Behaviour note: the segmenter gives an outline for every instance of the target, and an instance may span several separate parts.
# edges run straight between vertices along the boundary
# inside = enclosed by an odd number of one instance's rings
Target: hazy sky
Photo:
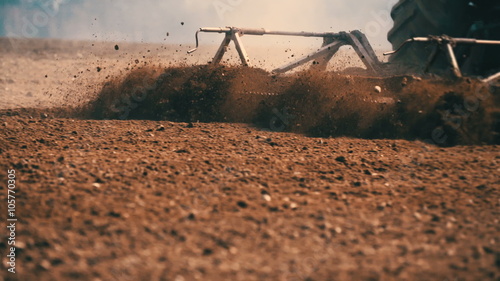
[[[365,32],[376,48],[389,46],[386,40],[386,35],[392,24],[389,15],[390,9],[397,0],[191,0],[29,0],[0,0],[0,19],[3,23],[4,33],[21,37],[48,37],[129,41],[166,41],[170,43],[193,43],[193,35],[197,28],[204,26],[215,26],[264,27],[268,29],[298,31],[344,31],[359,29]],[[208,36],[203,39],[211,43],[221,39]]]

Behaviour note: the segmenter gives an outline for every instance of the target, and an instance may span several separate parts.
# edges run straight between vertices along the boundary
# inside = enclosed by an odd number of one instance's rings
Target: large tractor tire
[[[453,37],[472,37],[484,39],[499,39],[499,28],[485,32],[471,33],[471,26],[479,21],[488,24],[498,21],[498,16],[494,14],[499,7],[498,1],[488,0],[400,0],[392,9],[391,16],[395,24],[388,34],[388,39],[396,50],[404,41],[412,37],[426,37],[430,35],[447,35]],[[500,67],[500,57],[498,53],[498,47],[492,51],[492,47],[476,46],[471,48],[465,47],[456,48],[456,52],[459,63],[463,65],[467,74],[476,75],[486,74],[493,71],[495,67]],[[400,65],[410,71],[423,72],[435,45],[428,43],[413,43],[405,46],[402,50],[391,57],[389,61],[396,65]],[[442,74],[450,70],[444,54],[441,54],[429,71],[433,73]],[[473,48],[484,48],[474,54]],[[470,2],[478,2],[474,7]],[[475,62],[467,62],[467,58]],[[479,58],[477,53],[482,54]]]
[[[392,9],[391,16],[395,24],[388,34],[388,38],[395,50],[406,40],[413,37],[421,37],[447,35],[453,37],[500,40],[500,0],[400,0]],[[492,85],[489,91],[493,96],[486,101],[482,101],[481,105],[477,110],[467,111],[467,118],[459,114],[456,107],[466,105],[466,97],[450,92],[443,96],[436,106],[437,122],[436,127],[442,128],[448,137],[446,145],[453,145],[461,143],[475,143],[482,142],[500,144],[500,112],[497,108],[500,104],[499,87]],[[466,45],[455,47],[455,53],[462,72],[466,75],[479,76],[486,76],[500,71],[500,46]],[[420,73],[424,71],[435,45],[430,43],[412,43],[406,45],[389,59],[393,68],[400,73]],[[444,53],[441,53],[428,72],[444,76],[451,75],[451,68]],[[449,121],[454,119],[462,122],[458,127]],[[476,140],[472,136],[478,136]]]

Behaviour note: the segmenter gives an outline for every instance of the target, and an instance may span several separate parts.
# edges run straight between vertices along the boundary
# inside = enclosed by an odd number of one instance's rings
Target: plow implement
[[[194,52],[199,48],[199,33],[217,33],[226,35],[212,60],[212,64],[219,64],[227,51],[230,43],[234,42],[240,61],[243,66],[252,66],[251,60],[242,41],[241,37],[245,35],[263,36],[268,35],[323,38],[322,46],[319,49],[296,60],[275,69],[271,72],[278,74],[285,73],[296,68],[312,61],[313,67],[318,70],[326,70],[327,65],[340,48],[344,46],[351,46],[368,71],[368,75],[383,76],[389,74],[409,74],[407,73],[395,73],[391,68],[392,63],[384,63],[380,61],[367,38],[361,31],[357,30],[349,32],[326,32],[322,33],[314,32],[305,32],[275,31],[262,28],[249,28],[227,27],[223,28],[203,27],[196,31],[195,35],[196,43],[196,47],[188,51],[188,55]],[[430,35],[426,37],[412,37],[403,42],[396,50],[384,53],[385,56],[392,55],[397,53],[408,45],[416,43],[425,43],[435,45],[431,53],[430,53],[423,72],[428,73],[430,68],[435,62],[439,54],[443,52],[446,56],[449,70],[453,76],[458,78],[464,76],[461,71],[454,48],[458,45],[495,45],[500,46],[500,40],[485,40],[470,38],[455,38],[445,35],[438,36]],[[488,82],[500,77],[500,72],[482,78],[483,82]]]
[[[251,66],[251,61],[240,37],[247,35],[255,35],[259,36],[268,35],[293,36],[323,38],[322,46],[316,51],[281,67],[274,69],[273,73],[284,73],[312,61],[315,66],[321,70],[326,69],[327,64],[338,51],[340,47],[348,45],[352,47],[368,70],[374,73],[380,71],[380,63],[375,53],[364,34],[359,31],[332,33],[332,32],[319,33],[311,32],[299,32],[277,31],[268,30],[263,28],[258,29],[230,27],[224,28],[200,28],[196,33],[196,47],[187,53],[193,53],[199,46],[199,39],[198,37],[200,32],[211,33],[224,33],[225,36],[217,52],[212,61],[213,64],[219,64],[228,49],[229,44],[233,41],[243,66]]]

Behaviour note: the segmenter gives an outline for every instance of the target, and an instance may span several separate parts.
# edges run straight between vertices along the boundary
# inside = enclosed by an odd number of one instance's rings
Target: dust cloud
[[[440,79],[422,79],[411,76],[396,76],[385,78],[375,78],[345,75],[333,72],[302,71],[286,76],[276,76],[261,69],[206,65],[202,66],[161,68],[155,67],[140,67],[121,77],[117,77],[104,85],[96,100],[79,109],[80,117],[95,119],[131,119],[164,120],[187,122],[240,122],[253,124],[264,130],[297,132],[311,136],[328,137],[348,136],[362,138],[393,138],[420,139],[442,145],[496,143],[500,141],[494,131],[498,121],[499,100],[481,102],[481,98],[492,94],[478,82],[467,79],[452,82]],[[478,108],[466,107],[475,99]],[[465,107],[471,109],[461,113],[455,109]],[[376,86],[383,91],[378,94]]]

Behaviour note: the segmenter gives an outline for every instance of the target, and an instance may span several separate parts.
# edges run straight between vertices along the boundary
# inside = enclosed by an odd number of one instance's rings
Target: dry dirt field
[[[202,66],[176,66],[206,61],[207,57],[184,59],[186,47],[137,44],[122,44],[95,42],[66,42],[51,40],[24,40],[12,42],[0,39],[0,132],[0,207],[2,222],[0,280],[318,280],[500,280],[500,145],[496,134],[499,99],[498,86],[484,87],[470,79],[453,82],[404,76],[385,78],[360,78],[347,75],[308,73],[278,79],[258,69],[213,68]],[[8,273],[7,182],[9,169],[16,170],[16,274]],[[380,86],[383,93],[375,93],[374,86]]]

